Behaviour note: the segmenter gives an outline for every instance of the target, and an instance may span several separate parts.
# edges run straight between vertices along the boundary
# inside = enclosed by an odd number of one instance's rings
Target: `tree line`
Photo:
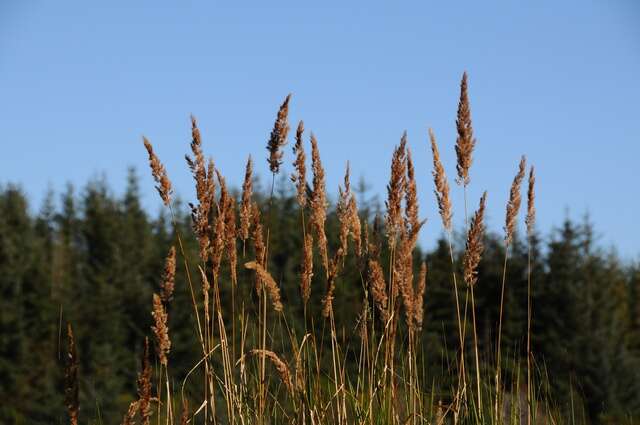
[[[179,232],[183,239],[185,254],[191,265],[197,264],[198,244],[192,235],[191,220],[187,207],[178,205],[172,218],[166,211],[152,216],[141,205],[137,178],[132,170],[123,196],[116,196],[103,180],[93,180],[77,192],[71,185],[62,194],[49,194],[35,214],[31,211],[27,196],[15,185],[0,186],[0,401],[0,423],[65,423],[63,368],[66,354],[64,343],[66,323],[73,324],[79,361],[80,397],[84,417],[94,418],[97,423],[117,423],[134,395],[142,343],[153,321],[150,312],[152,292],[157,291],[166,254]],[[600,247],[589,219],[578,221],[567,218],[557,229],[533,236],[533,320],[532,347],[541,391],[559,409],[579,408],[588,422],[603,423],[640,414],[640,264],[625,264],[614,252]],[[458,336],[448,243],[442,236],[431,251],[418,250],[416,264],[426,261],[428,274],[424,303],[424,328],[420,340],[426,389],[445,399],[450,389]],[[299,226],[300,215],[294,194],[282,183],[270,202],[267,194],[256,194],[259,204],[269,208],[269,269],[280,286],[288,326],[301,331],[305,328],[299,290],[299,268],[303,241]],[[510,370],[520,370],[526,361],[528,243],[516,234],[511,247],[503,328],[503,345]],[[479,267],[476,297],[479,343],[484,363],[492,365],[499,310],[500,286],[505,247],[501,235],[487,233],[485,243],[486,250]],[[178,267],[175,294],[170,313],[171,363],[174,374],[182,380],[200,357],[184,267]],[[363,301],[363,283],[354,260],[347,260],[346,272],[336,289],[334,304],[335,318],[344,339],[357,338],[356,326]],[[324,289],[314,276],[309,315],[318,329],[323,327],[320,302]],[[359,200],[361,219],[373,230],[381,210],[374,198]],[[337,219],[334,210],[326,219],[329,244],[338,245]],[[248,310],[256,307],[249,288],[239,288]],[[459,258],[464,247],[460,238],[454,255]],[[465,300],[465,288],[460,288],[460,299]],[[251,282],[247,273],[239,282]],[[222,284],[222,297],[230,295]],[[286,339],[279,344],[286,351]]]

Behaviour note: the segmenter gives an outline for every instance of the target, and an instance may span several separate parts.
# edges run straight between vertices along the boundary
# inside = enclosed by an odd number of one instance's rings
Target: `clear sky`
[[[19,182],[37,206],[49,186],[60,192],[68,181],[80,185],[104,171],[116,191],[122,192],[128,165],[138,168],[145,203],[153,213],[160,207],[148,171],[140,135],[149,136],[183,199],[192,197],[191,180],[184,163],[189,141],[189,113],[199,117],[205,148],[232,184],[240,184],[247,155],[256,158],[256,170],[266,177],[265,146],[279,104],[287,93],[293,93],[290,118],[293,126],[300,118],[317,135],[333,195],[349,159],[355,177],[363,176],[383,199],[392,149],[406,128],[417,169],[422,215],[430,218],[422,241],[429,246],[441,230],[432,193],[431,156],[427,149],[427,127],[435,128],[449,177],[454,177],[455,118],[461,73],[467,69],[477,146],[470,193],[473,206],[485,188],[489,193],[489,227],[501,229],[508,192],[521,153],[536,165],[538,176],[538,224],[545,231],[561,223],[567,212],[578,220],[588,211],[605,246],[615,245],[626,259],[638,258],[640,251],[639,194],[640,3],[632,1],[545,1],[525,2],[277,1],[263,2],[173,1],[17,1],[0,1],[0,183]],[[456,223],[463,219],[461,191],[454,190]]]

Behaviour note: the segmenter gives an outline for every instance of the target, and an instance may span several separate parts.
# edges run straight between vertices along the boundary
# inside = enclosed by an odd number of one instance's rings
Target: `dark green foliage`
[[[141,208],[135,172],[130,171],[128,188],[122,197],[115,197],[102,180],[92,181],[77,195],[70,186],[58,201],[50,194],[37,214],[30,211],[24,194],[15,186],[0,187],[0,413],[0,424],[35,424],[65,423],[63,372],[66,322],[73,323],[79,361],[81,424],[102,417],[104,423],[118,423],[136,392],[135,386],[144,336],[149,334],[152,292],[157,290],[169,245],[178,243],[170,212],[164,211],[154,218]],[[569,411],[570,395],[583,402],[591,422],[618,423],[631,414],[640,415],[640,266],[621,264],[615,255],[603,251],[594,244],[592,227],[588,221],[578,225],[568,220],[544,243],[538,234],[533,237],[533,345],[536,367],[548,374],[552,396],[560,411]],[[256,194],[262,210],[265,229],[270,227],[269,270],[281,287],[285,315],[269,326],[286,327],[299,336],[313,325],[318,336],[330,337],[320,313],[326,283],[321,268],[316,268],[305,325],[299,287],[302,238],[300,212],[292,193],[280,182],[271,205],[266,195]],[[433,251],[415,255],[416,277],[421,259],[427,261],[428,273],[420,359],[425,391],[437,390],[437,398],[445,398],[455,381],[458,335],[448,242],[441,237]],[[507,274],[503,343],[506,367],[511,370],[526,357],[527,271],[527,240],[517,234],[511,246]],[[493,368],[504,252],[502,237],[488,234],[476,292],[479,343],[484,364]],[[169,309],[169,324],[172,343],[169,364],[176,388],[201,356],[183,260],[179,253],[174,300]],[[334,309],[338,337],[348,356],[357,356],[359,340],[356,325],[363,306],[364,283],[362,265],[350,254],[336,286]],[[239,241],[239,284],[235,297],[254,315],[256,306],[250,275],[241,265],[254,257],[249,243],[244,251]],[[198,246],[191,233],[189,216],[178,204],[173,210],[193,276],[197,274]],[[357,199],[372,231],[377,202],[366,198],[363,183]],[[335,252],[338,222],[332,211],[327,221],[330,252]],[[472,367],[470,318],[466,329],[468,373]],[[274,350],[284,353],[291,351],[289,339],[274,340]],[[221,282],[221,299],[229,300],[232,293],[227,279]],[[459,298],[463,312],[468,291],[460,281]],[[461,246],[456,246],[453,255],[459,260]],[[440,231],[427,225],[426,232]],[[190,379],[200,381],[197,371]]]

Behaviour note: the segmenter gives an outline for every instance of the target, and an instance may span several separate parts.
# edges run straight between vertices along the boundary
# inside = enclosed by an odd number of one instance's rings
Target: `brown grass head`
[[[313,236],[309,233],[305,233],[304,249],[301,273],[301,293],[304,304],[306,305],[310,297],[311,289],[311,283],[313,275]]]
[[[165,168],[155,153],[151,144],[147,138],[143,136],[143,143],[148,153],[150,166],[152,173],[152,175],[157,185],[155,186],[165,206],[169,206],[171,201],[172,187],[171,183],[167,175]]]
[[[530,237],[534,233],[535,220],[535,213],[536,215],[535,206],[535,171],[533,166],[531,166],[530,169],[528,181],[528,186],[527,199],[528,203],[527,208],[527,213],[525,221],[527,226],[527,232]]]
[[[294,394],[294,387],[291,373],[289,368],[287,364],[275,353],[273,351],[261,349],[251,349],[250,354],[255,356],[258,355],[264,356],[269,359],[276,369],[281,379],[287,390],[290,394]]]
[[[135,419],[134,419],[139,407],[139,403],[138,400],[133,400],[130,404],[121,424],[124,425],[135,425]]]
[[[510,195],[506,210],[506,217],[504,231],[505,229],[505,241],[507,245],[511,242],[515,228],[519,211],[521,204],[521,185],[525,175],[526,161],[526,157],[522,155],[519,165],[518,173],[515,176],[510,189]]]
[[[467,89],[467,73],[464,71],[460,87],[460,96],[456,123],[458,136],[457,137],[455,150],[457,155],[457,171],[458,175],[457,182],[466,187],[470,182],[469,170],[472,164],[472,156],[476,141],[473,134],[470,106]]]
[[[326,213],[327,203],[326,197],[325,174],[321,161],[317,140],[313,134],[311,134],[312,158],[313,184],[313,190],[310,203],[311,207],[311,225],[315,235],[325,270],[328,274],[329,269],[329,265],[327,241],[325,230]]]
[[[78,363],[75,340],[71,325],[72,324],[67,324],[67,359],[65,367],[65,405],[67,409],[71,425],[78,425],[79,407],[78,367]]]
[[[348,247],[348,238],[351,227],[351,217],[349,207],[351,197],[350,188],[350,174],[349,163],[347,163],[344,180],[344,189],[339,186],[339,196],[336,214],[339,222],[339,240],[340,242],[338,250],[336,254],[337,259],[343,260],[346,255]]]
[[[152,372],[149,357],[149,343],[148,338],[145,338],[143,354],[141,359],[142,369],[138,376],[137,382],[138,390],[138,406],[143,425],[150,425],[151,407],[151,396],[152,386],[151,382]]]
[[[172,300],[174,289],[175,284],[176,262],[176,251],[174,246],[172,246],[169,251],[166,257],[165,262],[163,275],[161,283],[161,298],[164,303],[168,303]]]
[[[212,159],[206,162],[202,149],[202,143],[200,134],[195,117],[191,115],[192,135],[192,140],[190,145],[193,156],[185,155],[185,159],[192,174],[195,182],[196,192],[196,196],[198,201],[197,205],[189,203],[193,223],[193,227],[199,242],[200,252],[200,257],[202,261],[207,261],[210,252],[210,234],[211,230],[210,213],[213,206],[215,194],[215,167]]]
[[[385,220],[387,236],[392,246],[395,242],[396,237],[402,223],[402,198],[404,193],[404,189],[406,181],[406,152],[407,134],[404,132],[401,139],[400,145],[395,148],[392,158],[390,182],[387,186],[387,196],[386,207],[387,211]]]
[[[245,172],[244,181],[242,187],[241,204],[239,213],[240,221],[240,236],[243,242],[249,238],[249,230],[252,217],[251,218],[252,206],[252,160],[250,155],[247,161]]]
[[[286,141],[289,129],[288,120],[288,110],[291,93],[285,99],[279,109],[270,138],[267,144],[267,149],[269,152],[268,162],[272,173],[276,175],[279,171],[282,161],[283,153],[281,149],[286,143]]]
[[[361,233],[362,233],[360,217],[359,217],[357,204],[355,196],[352,193],[349,203],[349,210],[350,232],[353,238],[355,249],[356,254],[359,258],[362,254],[362,248]]]
[[[237,236],[236,215],[236,200],[231,196],[227,196],[227,204],[224,209],[225,217],[224,221],[225,235],[224,239],[225,249],[229,263],[232,284],[237,286],[237,253],[236,240]]]
[[[154,320],[154,325],[151,327],[156,341],[156,353],[161,364],[166,367],[168,363],[167,355],[170,351],[171,346],[171,342],[169,337],[167,321],[168,321],[168,316],[161,298],[158,294],[153,294],[153,305],[152,316]]]
[[[433,131],[429,128],[429,134],[433,158],[433,174],[435,186],[435,193],[438,205],[439,212],[442,220],[443,225],[446,231],[450,232],[452,228],[452,207],[449,195],[450,190],[445,171],[441,161],[439,151],[437,145],[435,136]]]
[[[296,185],[297,197],[297,201],[301,209],[304,208],[307,202],[306,189],[306,158],[303,141],[304,126],[303,121],[300,121],[297,128],[296,135],[296,142],[293,148],[293,153],[297,156],[293,164],[296,171],[291,176],[291,181]]]
[[[244,264],[245,268],[255,271],[257,277],[261,284],[265,286],[271,300],[274,310],[278,312],[282,312],[283,308],[280,295],[280,290],[277,284],[269,272],[260,264],[256,261],[251,261]]]
[[[220,195],[219,200],[217,203],[217,213],[214,220],[213,227],[213,239],[211,243],[211,248],[210,253],[212,272],[214,277],[218,277],[225,248],[226,233],[225,224],[226,214],[225,210],[229,205],[229,194],[226,187],[226,183],[224,178],[220,172],[216,169],[216,173],[220,187]]]
[[[370,259],[368,265],[368,274],[369,286],[373,300],[380,314],[382,321],[386,323],[389,318],[389,313],[387,309],[388,303],[387,287],[382,268],[378,260]]]
[[[467,236],[463,263],[464,279],[467,285],[471,286],[475,285],[477,278],[477,269],[484,249],[483,240],[485,227],[484,224],[484,216],[487,193],[485,191],[482,197],[481,196],[479,207],[472,218]]]
[[[252,237],[256,260],[259,264],[264,265],[265,261],[265,257],[266,247],[264,241],[263,227],[262,227],[260,210],[257,203],[255,201],[253,204],[251,216],[252,218]]]
[[[415,171],[411,155],[411,151],[407,148],[406,153],[406,178],[404,187],[405,191],[405,225],[408,238],[412,249],[416,244],[419,232],[426,220],[421,221],[419,218],[419,206],[417,196],[417,186],[415,176]]]
[[[414,321],[413,321],[416,331],[420,331],[422,327],[424,315],[424,295],[426,287],[427,271],[427,267],[425,262],[422,262],[414,300]]]

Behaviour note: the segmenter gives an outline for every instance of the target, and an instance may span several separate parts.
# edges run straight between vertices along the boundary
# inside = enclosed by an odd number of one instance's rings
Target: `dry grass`
[[[152,306],[154,343],[158,366],[154,379],[148,339],[145,339],[141,370],[138,377],[138,396],[124,416],[123,424],[133,423],[136,417],[147,425],[155,413],[158,422],[251,424],[255,423],[352,424],[500,423],[503,416],[483,407],[483,397],[493,397],[498,404],[501,385],[498,365],[496,381],[482,379],[478,348],[474,292],[483,251],[484,223],[487,196],[484,192],[477,211],[468,222],[465,247],[461,265],[456,261],[452,244],[453,210],[450,189],[433,131],[429,131],[437,205],[449,243],[452,288],[455,298],[459,337],[458,354],[452,363],[457,379],[449,405],[435,399],[420,369],[419,335],[423,328],[427,265],[424,261],[414,262],[418,239],[425,222],[420,216],[416,173],[406,131],[392,153],[384,222],[377,216],[370,233],[368,217],[361,216],[351,186],[348,163],[336,208],[338,221],[337,246],[329,246],[325,225],[328,206],[325,176],[317,139],[310,133],[312,189],[308,191],[303,121],[298,124],[295,138],[292,182],[295,188],[301,223],[300,301],[284,299],[277,277],[268,272],[271,229],[271,202],[265,221],[253,193],[253,161],[248,157],[239,201],[227,189],[224,176],[211,160],[206,160],[196,119],[191,117],[191,156],[185,157],[195,182],[197,203],[190,204],[193,229],[199,244],[199,260],[187,259],[179,232],[176,236],[179,254],[183,256],[202,357],[180,384],[169,375],[171,348],[168,308],[174,289],[177,250],[172,247],[167,256],[159,292],[153,295]],[[353,255],[362,281],[363,308],[357,324],[336,325],[332,303],[349,255]],[[457,180],[464,190],[466,219],[466,194],[476,142],[472,127],[466,72],[462,78],[457,120]],[[267,145],[269,170],[274,177],[280,170],[288,135],[289,94],[280,107]],[[458,276],[460,267],[471,305],[475,375],[465,367],[467,301],[464,316],[458,296]],[[511,188],[505,227],[507,248],[515,229],[520,207],[520,192],[526,165],[523,158]],[[164,204],[171,208],[171,182],[148,140],[144,139],[157,189]],[[77,423],[77,364],[70,327],[67,404],[73,424]],[[237,272],[239,257],[253,282],[258,308],[252,310],[234,296],[236,286],[246,285],[247,272]],[[289,327],[286,301],[304,306],[305,334],[299,335]],[[313,281],[325,282],[321,317],[307,317]],[[529,173],[527,228],[531,234],[534,221],[534,168]],[[346,347],[344,334],[349,329],[358,334],[359,348]],[[285,334],[291,349],[272,346],[274,332]],[[358,352],[356,375],[348,371],[348,353]],[[271,380],[265,366],[267,359],[274,367],[279,379]],[[315,322],[325,323],[328,334],[316,334]],[[232,299],[221,299],[222,286],[229,285]],[[200,282],[190,276],[190,262],[198,268]],[[532,378],[528,361],[528,398],[532,400]],[[222,306],[231,304],[232,317],[224,317]],[[202,291],[192,289],[199,282]],[[201,376],[201,383],[190,377]]]

